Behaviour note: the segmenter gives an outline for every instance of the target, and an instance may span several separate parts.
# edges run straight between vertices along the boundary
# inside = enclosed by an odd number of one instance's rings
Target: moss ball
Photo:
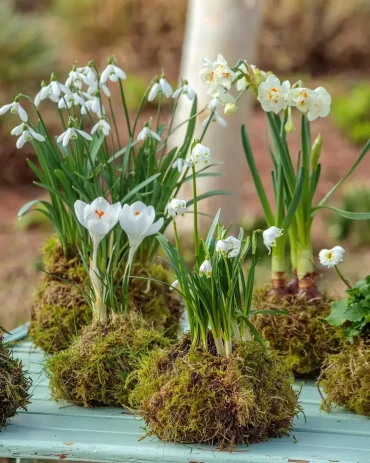
[[[310,378],[316,378],[319,374],[321,366],[327,355],[339,352],[341,341],[338,331],[327,323],[324,319],[329,315],[332,298],[325,296],[321,299],[310,301],[300,300],[293,296],[282,297],[274,301],[266,301],[267,288],[260,288],[254,292],[253,310],[282,310],[288,312],[288,315],[272,315],[260,314],[254,317],[254,322],[265,340],[269,342],[271,348],[277,350],[282,354],[284,363],[297,377]]]
[[[134,373],[140,359],[157,346],[163,347],[169,345],[169,340],[157,331],[147,327],[144,321],[138,315],[108,323],[104,326],[93,326],[85,327],[80,337],[75,339],[68,349],[58,353],[46,361],[46,369],[49,373],[52,396],[55,400],[63,399],[78,405],[91,406],[128,406],[128,393],[134,388],[136,381]]]
[[[370,343],[363,340],[358,340],[354,345],[346,344],[340,353],[328,356],[323,366],[322,373],[323,379],[320,383],[326,394],[326,398],[323,403],[323,408],[329,412],[333,404],[343,406],[361,415],[370,416]]]
[[[3,343],[2,334],[0,331],[0,431],[5,425],[7,420],[15,415],[19,409],[25,410],[27,405],[30,403],[30,397],[29,390],[31,386],[31,381],[24,371],[23,366],[21,361],[13,358],[10,349]]]
[[[300,410],[298,403],[298,394],[292,389],[293,377],[279,360],[277,354],[268,350],[264,351],[256,341],[240,343],[230,357],[218,357],[214,348],[208,352],[190,345],[189,337],[185,336],[176,346],[154,351],[143,361],[138,373],[138,383],[130,396],[130,403],[139,409],[149,427],[149,435],[155,435],[161,440],[180,443],[207,443],[224,447],[231,447],[237,444],[261,442],[270,437],[280,437],[288,434],[295,416]]]

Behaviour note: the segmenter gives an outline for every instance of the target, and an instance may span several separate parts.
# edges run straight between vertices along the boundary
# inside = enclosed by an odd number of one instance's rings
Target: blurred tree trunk
[[[261,0],[190,0],[187,21],[183,50],[180,76],[188,80],[190,85],[195,89],[198,96],[198,110],[204,108],[211,98],[207,93],[207,87],[202,83],[199,73],[202,58],[206,57],[212,60],[216,60],[217,54],[221,53],[230,65],[235,65],[239,58],[244,58],[253,64],[256,58],[257,36],[260,23]],[[231,221],[236,228],[242,204],[242,194],[247,168],[243,152],[240,133],[240,125],[248,123],[252,103],[247,94],[243,96],[238,112],[230,116],[223,116],[223,106],[219,106],[219,112],[227,121],[227,127],[222,127],[216,122],[212,122],[209,127],[203,143],[211,148],[212,157],[213,161],[225,163],[212,170],[222,172],[224,177],[211,177],[199,180],[199,194],[206,191],[216,189],[223,189],[233,192],[235,196],[220,196],[200,202],[199,211],[214,215],[221,206],[223,224],[228,225]],[[178,112],[178,121],[185,120],[188,116],[191,104],[186,97],[181,97]],[[179,130],[172,140],[173,145],[178,146],[181,142],[184,132]],[[203,113],[197,122],[196,136],[200,135],[202,128],[202,122],[208,114]],[[189,199],[192,195],[191,190],[187,187],[182,193],[182,199]],[[208,226],[210,219],[202,219],[202,226]]]

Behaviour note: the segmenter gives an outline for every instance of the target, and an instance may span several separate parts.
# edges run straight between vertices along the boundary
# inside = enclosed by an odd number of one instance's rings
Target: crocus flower
[[[97,130],[98,130],[104,134],[106,136],[108,136],[111,130],[111,126],[110,125],[106,120],[102,119],[100,119],[94,126],[91,131],[92,136]]]
[[[324,87],[317,87],[311,94],[311,103],[309,106],[307,116],[309,121],[313,121],[320,117],[327,117],[330,112],[331,102],[331,97]]]
[[[183,85],[173,92],[175,93],[172,94],[172,98],[176,98],[181,95],[186,95],[187,97],[190,101],[194,100],[195,94],[195,90],[186,82],[188,81],[184,81]]]
[[[212,273],[212,266],[210,261],[209,260],[205,260],[201,265],[199,269],[199,275],[201,276],[205,275],[208,278],[210,278]]]
[[[167,208],[168,214],[173,217],[175,217],[179,215],[184,216],[187,209],[186,202],[185,200],[181,200],[174,198],[168,203]]]
[[[184,159],[183,158],[179,158],[175,160],[172,165],[172,168],[177,168],[178,172],[181,173],[182,173],[184,166],[190,167],[190,163]]]
[[[200,143],[197,143],[192,150],[190,157],[190,161],[194,164],[201,163],[207,164],[211,158],[211,153],[209,148],[205,146]]]
[[[295,88],[290,90],[287,100],[288,105],[295,107],[304,113],[307,112],[312,105],[313,91],[307,88]]]
[[[287,107],[287,102],[288,94],[290,87],[289,81],[285,81],[281,84],[279,79],[274,75],[272,74],[267,77],[266,81],[260,84],[258,90],[258,95],[257,99],[260,101],[262,108],[265,112],[273,112],[276,114]]]
[[[118,67],[112,64],[108,64],[104,71],[102,73],[100,78],[100,82],[103,83],[107,82],[108,79],[113,82],[117,82],[119,78],[120,79],[126,79],[126,75],[124,71]]]
[[[345,251],[341,246],[336,246],[330,250],[326,249],[320,250],[319,257],[321,265],[325,266],[329,268],[337,266],[339,263],[343,262],[344,255]]]
[[[27,122],[28,118],[28,116],[26,112],[19,102],[18,101],[14,101],[14,102],[5,105],[0,108],[0,115],[2,115],[9,111],[14,114],[19,114],[20,119],[24,122]]]
[[[86,140],[90,141],[93,139],[90,135],[83,131],[76,128],[72,128],[70,127],[57,138],[57,143],[61,143],[62,141],[63,146],[66,147],[71,139],[77,139],[79,135],[86,139]]]
[[[167,98],[171,97],[173,91],[171,86],[165,78],[166,77],[161,77],[158,82],[155,82],[151,88],[151,89],[148,96],[148,101],[153,101],[160,92],[162,92]]]
[[[145,126],[139,133],[137,139],[139,141],[143,141],[147,138],[149,137],[154,138],[158,141],[162,140],[161,139],[161,137],[155,132],[149,129],[149,127]]]
[[[216,244],[216,252],[229,258],[232,258],[238,256],[240,252],[241,248],[241,241],[234,237],[234,236],[230,236],[224,240],[218,240]]]
[[[79,105],[84,106],[85,102],[83,98],[77,93],[68,92],[63,96],[60,99],[58,103],[58,107],[59,109],[68,108],[68,109],[72,107],[73,106],[77,106]]]
[[[44,142],[46,138],[42,135],[33,130],[28,124],[24,123],[23,123],[11,130],[11,134],[19,137],[16,143],[16,148],[21,149],[24,145],[25,143],[33,140],[34,139],[38,141]]]
[[[263,234],[263,241],[269,252],[270,255],[271,251],[271,247],[276,246],[276,239],[281,236],[283,235],[283,230],[275,226],[273,226],[262,232],[264,233]]]

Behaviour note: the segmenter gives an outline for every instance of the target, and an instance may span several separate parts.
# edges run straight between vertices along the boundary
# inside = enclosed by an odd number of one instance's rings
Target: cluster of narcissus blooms
[[[236,104],[243,93],[250,87],[254,88],[257,94],[257,98],[260,102],[262,107],[265,112],[273,112],[277,114],[289,107],[296,108],[303,113],[306,113],[309,121],[313,121],[320,117],[325,117],[330,113],[331,99],[330,95],[324,87],[319,87],[314,90],[303,87],[300,81],[293,85],[287,80],[281,83],[278,77],[260,70],[253,65],[249,65],[244,61],[240,60],[235,67],[230,67],[224,57],[220,53],[214,63],[208,59],[203,59],[203,64],[200,71],[203,82],[208,86],[208,93],[220,103],[225,105],[225,114],[229,114],[237,110]],[[241,94],[236,98],[229,92],[235,83],[236,89]]]

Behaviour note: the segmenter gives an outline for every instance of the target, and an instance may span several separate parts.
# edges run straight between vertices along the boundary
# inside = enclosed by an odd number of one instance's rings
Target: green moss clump
[[[128,393],[134,388],[136,381],[134,373],[141,358],[146,355],[156,346],[164,347],[168,345],[170,341],[158,332],[148,327],[140,317],[136,316],[116,321],[104,326],[93,326],[85,327],[80,337],[73,342],[68,349],[60,352],[47,360],[46,369],[50,376],[50,386],[52,393],[52,397],[56,400],[64,399],[78,405],[91,406],[128,406]]]
[[[359,414],[363,415],[370,416],[370,343],[363,340],[358,340],[355,345],[346,344],[340,353],[329,356],[323,364],[322,374],[323,380],[320,380],[320,384],[323,388],[326,394],[326,398],[323,402],[323,408],[328,412],[334,404],[345,407]]]
[[[2,334],[0,331],[0,431],[5,425],[7,420],[16,414],[19,409],[26,409],[26,407],[30,402],[30,397],[29,390],[31,386],[31,380],[25,373],[23,370],[23,366],[21,361],[13,358],[10,350],[3,342]]]
[[[279,360],[277,353],[264,349],[255,341],[239,344],[232,355],[226,358],[217,356],[210,337],[209,341],[210,353],[190,345],[189,337],[185,336],[177,345],[163,350],[158,349],[142,362],[142,366],[138,372],[138,384],[130,396],[130,403],[139,409],[150,429],[148,435],[155,435],[162,440],[181,443],[209,443],[224,448],[243,443],[247,444],[264,441],[269,437],[280,437],[288,434],[295,416],[300,410],[298,403],[298,394],[292,389],[293,377]]]
[[[337,330],[324,320],[330,313],[330,305],[333,299],[327,296],[320,300],[314,301],[306,301],[289,296],[273,301],[266,301],[267,288],[259,288],[254,292],[253,309],[257,310],[270,309],[287,311],[289,315],[271,315],[261,314],[254,317],[254,323],[261,333],[263,338],[268,341],[271,348],[279,351],[283,356],[284,363],[297,377],[316,378],[320,371],[321,366],[327,355],[335,353],[339,351],[341,344],[340,336]]]

